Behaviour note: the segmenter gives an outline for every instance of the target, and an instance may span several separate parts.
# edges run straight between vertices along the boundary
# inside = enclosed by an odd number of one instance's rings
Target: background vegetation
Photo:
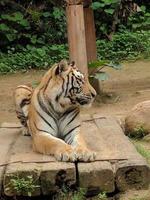
[[[40,68],[45,68],[53,63],[58,61],[62,58],[68,58],[67,36],[65,10],[65,5],[64,1],[44,0],[46,1],[38,0],[39,1],[31,0],[0,0],[0,39],[0,73],[13,72],[17,70],[25,70],[33,68],[42,69]],[[91,6],[92,6],[95,14],[95,19],[97,39],[98,58],[104,60],[113,60],[117,61],[129,59],[134,60],[140,58],[149,58],[150,54],[150,4],[149,0],[141,0],[137,1],[127,0],[94,0]]]

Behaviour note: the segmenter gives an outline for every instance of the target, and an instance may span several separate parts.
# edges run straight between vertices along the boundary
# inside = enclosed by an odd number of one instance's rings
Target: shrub
[[[98,54],[98,58],[103,60],[104,59],[117,61],[126,60],[132,60],[136,59],[140,57],[144,58],[148,58],[150,55],[150,31],[132,32],[126,32],[128,31],[120,33],[114,35],[112,41],[102,40],[97,40],[97,46]]]
[[[17,50],[13,47],[9,48],[8,53],[0,53],[0,73],[14,72],[18,70],[26,70],[35,68],[36,69],[47,69],[51,65],[65,58],[69,58],[68,47],[66,44],[58,45],[45,45],[37,48],[29,45],[25,48],[20,46]],[[119,33],[114,35],[112,41],[102,40],[97,40],[98,60],[102,60],[102,62],[106,60],[116,62],[124,60],[135,60],[139,58],[150,58],[150,31],[142,31],[140,32],[125,32]]]
[[[6,190],[9,190],[7,191],[11,190],[16,191],[14,192],[18,194],[16,195],[22,195],[26,194],[27,196],[31,196],[32,194],[35,190],[35,189],[40,187],[40,186],[35,184],[32,176],[28,176],[24,178],[19,178],[21,177],[17,176],[13,178],[12,178],[7,186]]]
[[[19,44],[20,45],[25,47],[28,44],[37,46],[48,44],[46,43],[53,44],[58,44],[66,42],[67,35],[66,34],[66,20],[65,11],[63,7],[62,7],[60,3],[58,4],[54,1],[46,1],[42,2],[38,1],[33,2],[27,1],[20,1],[12,0],[14,1],[9,0],[5,1],[6,0],[0,0],[0,11],[1,9],[0,18],[0,46],[1,50],[5,52],[9,47],[13,47],[17,48]]]
[[[27,48],[23,48],[21,52],[14,52],[14,50],[12,47],[8,52],[8,54],[0,53],[0,73],[14,72],[18,70],[26,70],[35,68],[36,69],[45,69],[49,66],[61,60],[61,59],[68,58],[68,56],[67,45],[59,45],[45,46],[38,48],[33,47],[28,45]]]
[[[134,130],[126,134],[131,138],[136,139],[141,139],[145,136],[148,135],[149,132],[142,126],[144,125],[138,125],[137,127],[133,129]]]

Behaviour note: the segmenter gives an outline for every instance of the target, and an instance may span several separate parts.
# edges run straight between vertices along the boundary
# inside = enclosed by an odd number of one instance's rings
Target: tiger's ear
[[[67,71],[69,66],[68,67],[68,62],[66,60],[62,60],[60,63],[59,62],[55,71],[55,75],[59,75],[66,71]]]
[[[73,67],[75,66],[75,61],[73,61],[69,64]]]
[[[72,61],[69,63],[72,68],[77,70],[78,69],[76,65],[75,61]]]

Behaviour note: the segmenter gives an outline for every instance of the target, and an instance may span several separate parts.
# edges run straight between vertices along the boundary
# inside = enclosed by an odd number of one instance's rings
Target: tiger
[[[90,84],[87,78],[78,69],[74,61],[69,63],[67,60],[61,60],[59,63],[55,64],[45,73],[37,87],[33,89],[31,86],[21,85],[16,88],[14,93],[15,105],[17,116],[21,123],[24,128],[24,135],[31,135],[32,138],[33,150],[39,153],[47,155],[51,155],[55,157],[59,161],[66,161],[72,162],[79,161],[88,162],[96,160],[96,153],[88,148],[86,143],[83,137],[81,126],[80,115],[80,106],[91,105],[96,95],[96,91]]]

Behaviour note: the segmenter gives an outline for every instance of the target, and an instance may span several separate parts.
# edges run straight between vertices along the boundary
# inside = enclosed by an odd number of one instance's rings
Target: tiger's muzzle
[[[87,94],[89,95],[84,95],[76,98],[76,101],[81,105],[86,105],[90,104],[94,101],[95,95],[93,94]]]

